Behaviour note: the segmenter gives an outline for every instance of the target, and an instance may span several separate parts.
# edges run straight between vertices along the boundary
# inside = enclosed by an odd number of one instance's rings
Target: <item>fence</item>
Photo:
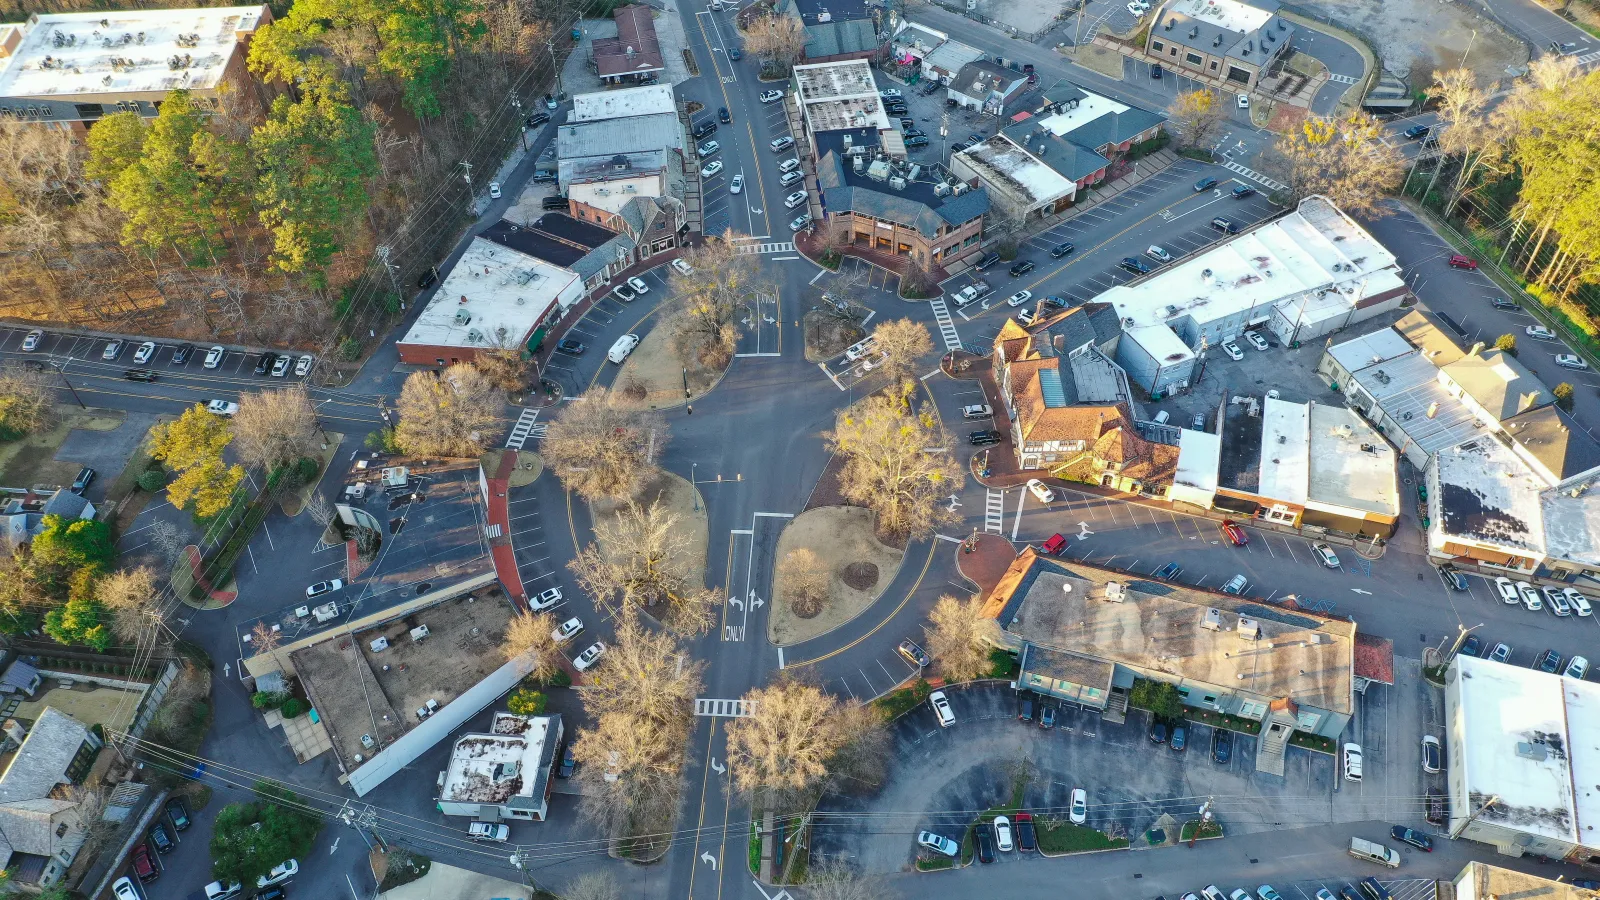
[[[967,9],[964,3],[945,2],[934,0],[935,5],[996,29],[1006,32],[1009,36],[1029,42],[1036,41],[1048,34],[1058,23],[1073,16],[1076,11],[1076,5],[1072,3],[1065,4],[1063,11],[1056,16],[1049,27],[1041,31],[1033,32],[1022,31],[1004,22],[988,17]]]
[[[156,680],[149,688],[141,699],[132,720],[125,730],[127,737],[136,740],[140,738],[153,719],[162,701],[181,672],[181,666],[177,660],[169,660]]]

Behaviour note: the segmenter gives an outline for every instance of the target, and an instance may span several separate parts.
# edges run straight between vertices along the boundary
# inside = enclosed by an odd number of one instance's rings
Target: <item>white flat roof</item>
[[[1309,431],[1310,414],[1306,404],[1294,403],[1267,397],[1263,409],[1263,432],[1261,448],[1259,494],[1269,498],[1303,505],[1307,498],[1310,466]]]
[[[1478,819],[1498,826],[1571,843],[1595,846],[1600,842],[1589,829],[1600,821],[1600,685],[1458,654],[1450,678],[1458,679],[1460,723],[1450,723],[1462,737],[1457,754],[1466,758],[1448,760],[1452,768],[1461,767],[1468,797],[1486,798],[1498,795],[1501,800],[1481,813]],[[1581,785],[1575,796],[1573,784]]]
[[[1037,120],[1040,126],[1048,129],[1058,136],[1064,135],[1107,114],[1126,112],[1130,107],[1109,98],[1078,87],[1084,95],[1075,108],[1065,109]]]
[[[258,6],[93,12],[33,15],[24,27],[24,36],[9,60],[0,60],[0,97],[66,100],[76,96],[163,93],[176,89],[202,90],[217,87],[230,59],[239,47],[238,33],[255,31],[267,8]]]
[[[974,170],[986,176],[985,181],[1011,186],[1033,202],[1043,202],[1074,193],[1075,183],[1033,156],[1003,134],[998,134],[960,153]]]
[[[1521,459],[1494,437],[1483,434],[1461,444],[1439,451],[1434,458],[1440,490],[1437,502],[1441,510],[1440,520],[1432,524],[1443,535],[1523,550],[1537,555],[1544,551],[1544,533],[1540,500],[1545,484]]]
[[[1352,373],[1371,365],[1404,355],[1412,351],[1412,345],[1393,327],[1387,327],[1334,345],[1327,352],[1342,366]]]
[[[586,204],[618,214],[635,197],[652,197],[661,196],[662,177],[658,172],[647,172],[632,178],[620,178],[603,181],[575,182],[569,186],[568,199]]]
[[[1392,446],[1360,416],[1346,408],[1314,403],[1310,405],[1310,473],[1307,499],[1309,504],[1396,516],[1400,514],[1396,453]]]
[[[1233,0],[1178,0],[1170,6],[1169,10],[1234,31],[1251,32],[1263,26],[1273,16],[1273,12]]]
[[[1293,304],[1287,314],[1293,321],[1300,297],[1307,291],[1328,290],[1342,311],[1350,310],[1366,297],[1400,284],[1393,254],[1323,197],[1315,196],[1304,199],[1295,211],[1135,283],[1113,287],[1093,299],[1113,303],[1123,320],[1132,319],[1135,326],[1156,325],[1190,316],[1199,326],[1289,298]]]
[[[677,114],[672,88],[668,85],[649,85],[640,87],[575,95],[573,99],[573,109],[568,122],[581,122],[665,113]]]
[[[1575,488],[1546,490],[1541,496],[1546,551],[1553,558],[1567,560],[1588,566],[1600,566],[1600,491],[1591,485],[1572,495]]]
[[[409,344],[487,348],[503,342],[516,347],[557,302],[566,299],[569,303],[583,291],[579,276],[571,271],[520,253],[482,237],[475,238],[400,343]],[[459,322],[458,315],[464,310],[471,321]]]
[[[555,719],[548,716],[526,717],[497,712],[493,719],[490,734],[467,734],[457,740],[447,769],[440,800],[469,803],[502,804],[516,796],[529,796],[533,786],[540,783],[536,776],[545,740]]]
[[[1180,429],[1179,442],[1180,452],[1174,482],[1205,492],[1214,492],[1217,488],[1222,436],[1209,432],[1186,429]]]

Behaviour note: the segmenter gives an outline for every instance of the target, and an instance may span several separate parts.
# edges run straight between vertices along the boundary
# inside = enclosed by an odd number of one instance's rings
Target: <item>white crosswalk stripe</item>
[[[1224,167],[1246,178],[1254,181],[1272,190],[1283,190],[1286,186],[1249,168],[1230,160],[1222,163]]]
[[[794,242],[771,242],[756,244],[752,243],[740,244],[737,251],[742,255],[761,254],[790,253],[796,250]]]
[[[987,490],[985,509],[985,531],[991,533],[1002,534],[1004,509],[1004,491]]]
[[[957,350],[962,348],[959,335],[955,328],[947,305],[941,296],[932,299],[930,303],[947,350]]]
[[[695,698],[695,716],[724,717],[746,717],[750,715],[753,702],[740,699],[719,699]]]
[[[529,436],[534,434],[535,422],[541,410],[535,409],[524,409],[511,430],[505,446],[510,449],[520,450]],[[542,437],[546,425],[540,425],[538,436]]]
[[[1329,81],[1344,84],[1355,84],[1358,79],[1353,76],[1338,74],[1333,74],[1329,76]]]
[[[1600,51],[1595,51],[1581,55],[1576,58],[1578,65],[1585,66],[1589,64],[1600,60]]]

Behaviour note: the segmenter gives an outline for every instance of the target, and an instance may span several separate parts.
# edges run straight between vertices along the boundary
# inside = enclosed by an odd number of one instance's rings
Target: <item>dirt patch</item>
[[[673,350],[669,323],[662,322],[647,334],[624,363],[615,381],[610,401],[614,407],[632,409],[660,409],[676,407],[685,403],[684,381],[687,376],[689,400],[697,399],[714,388],[726,370],[711,370],[694,361],[685,364]]]
[[[806,618],[797,617],[789,607],[785,583],[775,575],[773,600],[768,619],[768,639],[779,647],[807,640],[837,629],[868,609],[894,579],[903,560],[905,551],[881,544],[874,534],[874,513],[860,507],[836,506],[811,509],[799,515],[784,529],[777,546],[776,559],[781,560],[794,550],[807,548],[832,567],[827,598],[817,615]],[[846,582],[845,572],[853,571],[855,584]],[[864,582],[868,571],[873,576],[869,584]]]
[[[1507,78],[1506,68],[1524,66],[1528,60],[1527,46],[1469,4],[1441,3],[1436,0],[1323,0],[1316,8],[1337,26],[1347,28],[1374,42],[1386,69],[1407,81],[1414,90],[1425,90],[1431,83],[1434,73],[1460,66],[1464,57],[1483,85]]]
[[[1265,129],[1276,134],[1285,134],[1298,130],[1309,115],[1308,109],[1287,103],[1275,103],[1273,107]]]
[[[845,320],[821,310],[814,309],[806,313],[803,319],[805,330],[805,357],[808,362],[823,362],[837,356],[850,346],[865,337],[866,331],[856,322]]]
[[[1109,77],[1122,80],[1124,55],[1110,48],[1092,44],[1079,47],[1074,55],[1074,63]]]
[[[841,570],[839,577],[846,585],[853,589],[862,591],[869,590],[877,584],[879,579],[878,567],[873,563],[863,561],[851,563]]]
[[[659,469],[655,478],[644,485],[635,499],[642,505],[660,502],[680,520],[679,530],[687,534],[692,567],[689,577],[691,584],[704,584],[709,533],[706,504],[699,499],[697,489],[681,476]],[[591,515],[596,523],[614,519],[621,504],[610,501],[600,501],[590,505]],[[607,552],[606,543],[597,541],[603,554]]]
[[[78,429],[105,432],[114,430],[122,424],[125,415],[120,411],[100,409],[58,409],[59,421],[49,430],[24,437],[18,440],[0,443],[0,484],[18,487],[27,487],[37,484],[70,485],[81,467],[79,462],[58,460],[54,458],[71,431]]]

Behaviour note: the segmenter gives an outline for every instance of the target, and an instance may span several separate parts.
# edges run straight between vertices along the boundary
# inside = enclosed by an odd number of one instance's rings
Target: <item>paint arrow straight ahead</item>
[[[701,861],[710,865],[715,872],[717,865],[716,859],[707,851],[702,853],[700,859]]]
[[[763,605],[764,601],[758,597],[753,589],[751,589],[749,595],[748,606],[749,610],[753,611]]]
[[[1351,588],[1352,591],[1359,594],[1371,596],[1372,592],[1363,589],[1357,588]]]

